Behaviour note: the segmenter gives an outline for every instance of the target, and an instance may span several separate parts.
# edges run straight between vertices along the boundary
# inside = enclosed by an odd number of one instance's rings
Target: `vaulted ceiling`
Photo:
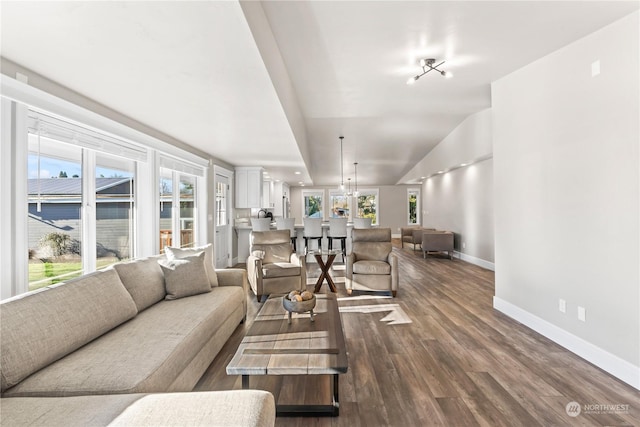
[[[353,174],[353,162],[358,161],[358,181],[363,185],[400,184],[405,174],[466,117],[491,106],[490,83],[638,9],[638,1],[472,1],[376,1],[152,2],[1,2],[1,56],[127,116],[235,166],[262,165],[276,178],[293,184],[336,185],[340,179],[340,135],[344,135],[344,178]],[[420,72],[418,59],[430,57],[444,62],[442,68],[455,74],[451,80],[431,72],[409,87],[406,79]]]

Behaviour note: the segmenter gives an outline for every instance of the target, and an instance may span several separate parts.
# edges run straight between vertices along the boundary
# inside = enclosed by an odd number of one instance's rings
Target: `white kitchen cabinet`
[[[261,207],[264,208],[273,208],[275,199],[274,200],[273,194],[274,182],[270,181],[263,181],[263,188],[262,195],[263,199]]]
[[[263,168],[259,167],[237,167],[235,170],[235,208],[261,208],[262,202],[263,181],[262,177]]]

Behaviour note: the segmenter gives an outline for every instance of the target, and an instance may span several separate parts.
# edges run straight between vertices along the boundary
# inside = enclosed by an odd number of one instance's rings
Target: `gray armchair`
[[[380,291],[390,292],[395,298],[398,288],[398,263],[396,255],[392,253],[391,228],[373,228],[369,229],[352,229],[352,251],[348,254],[346,264],[346,278],[345,285],[349,295],[353,290]]]
[[[290,230],[271,230],[273,231],[252,232],[250,254],[247,260],[247,271],[249,283],[259,303],[263,295],[274,294],[284,294],[296,289],[301,290],[306,290],[306,266],[304,257],[300,257],[291,250]]]
[[[421,247],[422,245],[423,258],[426,258],[426,254],[429,252],[447,252],[450,259],[453,260],[454,244],[454,234],[449,231],[427,230],[422,232],[422,240]]]
[[[428,230],[435,230],[431,228],[424,228],[416,225],[416,226],[401,227],[401,247],[404,247],[404,243],[413,244],[413,250],[415,251],[417,245],[421,245],[422,241],[422,237],[423,231]]]

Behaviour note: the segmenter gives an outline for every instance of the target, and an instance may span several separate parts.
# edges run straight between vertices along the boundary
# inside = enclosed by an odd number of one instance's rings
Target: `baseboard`
[[[492,271],[495,271],[495,263],[491,262],[475,257],[456,251],[454,251],[454,256],[462,260],[473,264]]]
[[[494,296],[493,303],[494,308],[544,336],[619,379],[640,391],[640,368],[596,346],[591,343],[564,330],[559,327],[524,310],[506,301]]]

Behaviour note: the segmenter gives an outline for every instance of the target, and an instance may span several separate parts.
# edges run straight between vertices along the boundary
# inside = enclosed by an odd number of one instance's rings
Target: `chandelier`
[[[408,79],[406,83],[409,85],[411,85],[421,77],[426,74],[434,70],[441,74],[444,78],[449,78],[453,77],[453,74],[447,71],[442,70],[438,69],[441,65],[445,63],[445,60],[436,65],[434,65],[436,61],[434,58],[427,58],[425,59],[421,59],[419,63],[422,68],[422,73]]]

